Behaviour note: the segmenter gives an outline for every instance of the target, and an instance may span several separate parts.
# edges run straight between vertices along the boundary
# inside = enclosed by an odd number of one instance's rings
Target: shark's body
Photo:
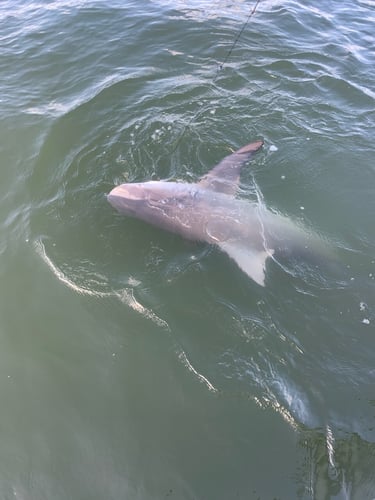
[[[234,196],[238,187],[241,167],[263,146],[263,141],[257,141],[242,148],[225,158],[197,183],[179,183],[164,181],[151,181],[143,183],[128,183],[115,187],[107,196],[109,203],[121,213],[138,218],[188,239],[215,244],[235,260],[241,269],[258,284],[264,286],[265,276],[265,264],[268,257],[275,255],[288,253],[292,248],[304,252],[312,250],[316,247],[321,251],[322,244],[317,237],[298,226],[285,217],[270,211],[262,204],[238,199]]]

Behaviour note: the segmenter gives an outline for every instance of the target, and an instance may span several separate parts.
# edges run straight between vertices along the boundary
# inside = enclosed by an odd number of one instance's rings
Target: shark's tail
[[[336,280],[342,274],[343,270],[334,247],[329,240],[316,232],[302,227],[288,219],[282,216],[272,214],[264,221],[265,243],[266,247],[272,252],[272,259],[280,265],[286,270],[293,270],[290,274],[299,274],[298,270],[302,272],[307,270],[307,275],[312,273],[323,278],[329,276]]]

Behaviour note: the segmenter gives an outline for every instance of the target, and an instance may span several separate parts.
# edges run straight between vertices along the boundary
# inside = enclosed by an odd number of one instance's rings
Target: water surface
[[[0,298],[1,498],[8,499],[241,499],[372,499],[375,495],[375,319],[374,132],[375,120],[375,8],[372,1],[334,2],[261,1],[234,48],[235,42],[254,5],[248,2],[163,0],[141,1],[58,0],[46,2],[4,0],[0,6],[1,40]],[[336,251],[340,272],[324,274],[307,265],[289,265],[286,270],[271,261],[267,268],[266,288],[256,285],[217,249],[185,241],[139,221],[117,215],[104,197],[117,183],[163,179],[195,181],[230,151],[262,136],[266,147],[244,171],[239,196],[250,199],[260,192],[268,208],[293,218],[325,237]]]

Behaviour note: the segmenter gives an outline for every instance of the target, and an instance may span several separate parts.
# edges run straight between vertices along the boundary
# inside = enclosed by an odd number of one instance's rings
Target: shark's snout
[[[107,196],[108,201],[111,203],[116,200],[121,199],[126,200],[138,200],[144,198],[144,189],[140,185],[134,184],[123,184],[118,186],[117,186],[111,190],[111,191]]]
[[[121,213],[131,215],[134,203],[144,198],[144,190],[139,186],[135,184],[123,184],[113,188],[107,196],[107,200],[111,205],[114,208]]]

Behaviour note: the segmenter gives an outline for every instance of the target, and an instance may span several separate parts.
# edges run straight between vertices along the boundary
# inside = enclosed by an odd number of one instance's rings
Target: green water
[[[262,0],[223,67],[219,70],[254,5],[248,2],[163,0],[145,1],[3,1],[0,6],[0,94],[1,108],[0,145],[0,498],[21,500],[178,499],[215,500],[240,499],[375,499],[375,178],[374,155],[375,103],[375,6],[372,1],[310,2]],[[255,185],[269,208],[298,220],[323,235],[336,252],[340,275],[323,275],[307,265],[281,267],[272,261],[267,264],[266,287],[257,286],[217,249],[186,241],[139,221],[117,215],[104,196],[118,183],[156,179],[195,181],[232,150],[261,137],[266,147],[243,172],[240,197],[252,197]]]

